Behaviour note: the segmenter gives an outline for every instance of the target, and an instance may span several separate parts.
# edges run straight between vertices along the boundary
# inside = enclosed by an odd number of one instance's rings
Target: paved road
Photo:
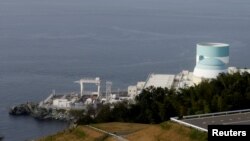
[[[189,119],[184,119],[180,121],[186,122],[206,129],[207,129],[207,126],[210,125],[220,124],[225,125],[230,125],[239,124],[250,125],[250,112],[246,112],[248,113],[241,113],[225,115],[216,116],[208,117],[197,118]]]

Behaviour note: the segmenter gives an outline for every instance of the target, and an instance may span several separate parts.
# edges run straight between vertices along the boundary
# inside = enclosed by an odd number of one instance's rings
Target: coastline
[[[25,115],[30,116],[36,119],[41,120],[57,120],[69,122],[74,121],[75,119],[74,117],[70,115],[69,110],[59,109],[46,108],[40,107],[38,103],[30,102],[28,102],[24,104],[21,104],[14,106],[9,109],[9,115],[18,116]]]

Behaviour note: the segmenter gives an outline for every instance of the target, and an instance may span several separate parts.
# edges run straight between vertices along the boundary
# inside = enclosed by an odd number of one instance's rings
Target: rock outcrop
[[[14,106],[9,110],[9,114],[12,115],[30,115],[32,113],[33,109],[35,109],[37,106],[37,104],[33,103],[25,103],[27,104],[22,104],[15,106]]]
[[[50,120],[52,119],[66,121],[73,121],[74,119],[70,114],[70,112],[68,110],[58,109],[47,108],[39,107],[37,103],[25,103],[27,104],[22,104],[15,106],[14,106],[9,110],[9,114],[12,115],[18,116],[19,115],[29,115],[37,119],[44,120]]]

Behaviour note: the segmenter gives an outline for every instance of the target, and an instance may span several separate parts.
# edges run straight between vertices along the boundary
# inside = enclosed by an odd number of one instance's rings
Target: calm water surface
[[[53,88],[58,92],[78,91],[80,87],[72,82],[82,77],[100,77],[104,80],[112,80],[114,84],[114,89],[125,89],[129,85],[145,79],[149,73],[177,73],[184,69],[192,71],[195,64],[195,44],[200,41],[225,42],[230,44],[230,63],[237,67],[250,67],[249,55],[250,39],[250,0],[140,0],[0,0],[0,134],[4,135],[6,141],[17,141],[35,138],[53,133],[65,128],[67,124],[60,122],[41,122],[28,117],[12,117],[8,115],[8,108],[13,105],[30,101],[39,101],[47,97]]]

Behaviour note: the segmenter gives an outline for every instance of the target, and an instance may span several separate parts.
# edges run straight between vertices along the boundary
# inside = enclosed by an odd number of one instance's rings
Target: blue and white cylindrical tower
[[[196,64],[196,65],[194,69],[194,76],[204,78],[215,78],[221,73],[227,73],[227,71],[229,60],[229,44],[219,43],[200,43],[198,44],[197,45]]]

